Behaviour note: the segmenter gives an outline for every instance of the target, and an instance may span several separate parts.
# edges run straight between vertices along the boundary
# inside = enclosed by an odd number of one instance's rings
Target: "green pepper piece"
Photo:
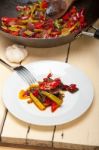
[[[33,32],[29,30],[26,30],[24,33],[29,36],[32,36]]]
[[[54,95],[45,91],[41,91],[41,93],[49,98],[59,106],[61,105],[63,101]]]
[[[34,32],[39,33],[43,31],[43,29],[34,29]]]
[[[61,26],[58,20],[55,20],[54,22],[55,28],[56,26],[59,30],[61,27]]]
[[[38,0],[38,3],[41,4],[41,0]]]

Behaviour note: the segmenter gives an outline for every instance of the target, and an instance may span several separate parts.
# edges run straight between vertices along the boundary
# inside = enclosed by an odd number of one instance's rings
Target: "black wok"
[[[65,44],[73,40],[74,40],[78,33],[73,33],[63,37],[61,37],[49,39],[26,38],[17,36],[14,36],[4,32],[1,30],[0,29],[0,34],[1,34],[6,37],[12,40],[13,41],[18,43],[21,44],[28,46],[39,47],[52,47],[60,45]],[[97,19],[99,16],[99,0],[79,0],[74,3],[78,9],[83,8],[85,8],[86,12],[85,10],[85,16],[87,23],[87,28],[85,29],[84,30],[88,29],[88,27],[94,23]],[[0,19],[1,21],[1,17],[6,16],[10,17],[14,17],[18,15],[17,14],[16,9],[15,10],[16,5],[20,4],[22,5],[28,2],[31,0],[2,0],[0,2]],[[32,0],[31,1],[35,1],[36,0]]]

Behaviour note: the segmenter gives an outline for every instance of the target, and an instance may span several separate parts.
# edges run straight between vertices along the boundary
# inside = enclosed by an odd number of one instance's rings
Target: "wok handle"
[[[95,38],[99,39],[99,29],[97,29],[94,35]]]
[[[85,35],[96,38],[97,39],[99,39],[99,30],[98,28],[95,32],[95,33],[88,32],[82,31],[82,33],[80,34]]]

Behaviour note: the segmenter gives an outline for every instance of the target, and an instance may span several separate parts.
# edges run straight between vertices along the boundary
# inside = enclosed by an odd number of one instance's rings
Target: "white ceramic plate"
[[[16,72],[15,73],[14,71],[5,84],[3,91],[3,100],[5,105],[12,114],[19,119],[28,123],[34,124],[37,125],[58,125],[63,124],[67,122],[69,122],[77,118],[83,114],[91,105],[93,100],[93,89],[91,81],[79,70],[69,64],[64,63],[56,61],[38,61],[40,62],[36,62],[26,65],[26,69],[27,68],[34,74],[38,81],[39,80],[40,80],[51,72],[52,72],[55,77],[60,77],[63,83],[66,84],[70,84],[74,83],[78,85],[79,91],[73,94],[66,92],[63,102],[62,106],[53,113],[51,112],[49,108],[44,111],[40,111],[34,104],[29,104],[28,105],[26,101],[23,101],[18,98],[18,94],[21,89],[25,89],[27,88],[27,84],[18,76]]]

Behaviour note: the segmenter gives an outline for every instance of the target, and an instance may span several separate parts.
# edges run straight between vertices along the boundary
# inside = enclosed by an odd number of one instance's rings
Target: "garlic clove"
[[[8,59],[9,62],[15,63],[19,63],[27,57],[28,53],[26,49],[25,47],[24,49],[24,46],[16,44],[15,44],[11,46],[8,46],[6,49],[6,50],[5,54],[7,59]]]

